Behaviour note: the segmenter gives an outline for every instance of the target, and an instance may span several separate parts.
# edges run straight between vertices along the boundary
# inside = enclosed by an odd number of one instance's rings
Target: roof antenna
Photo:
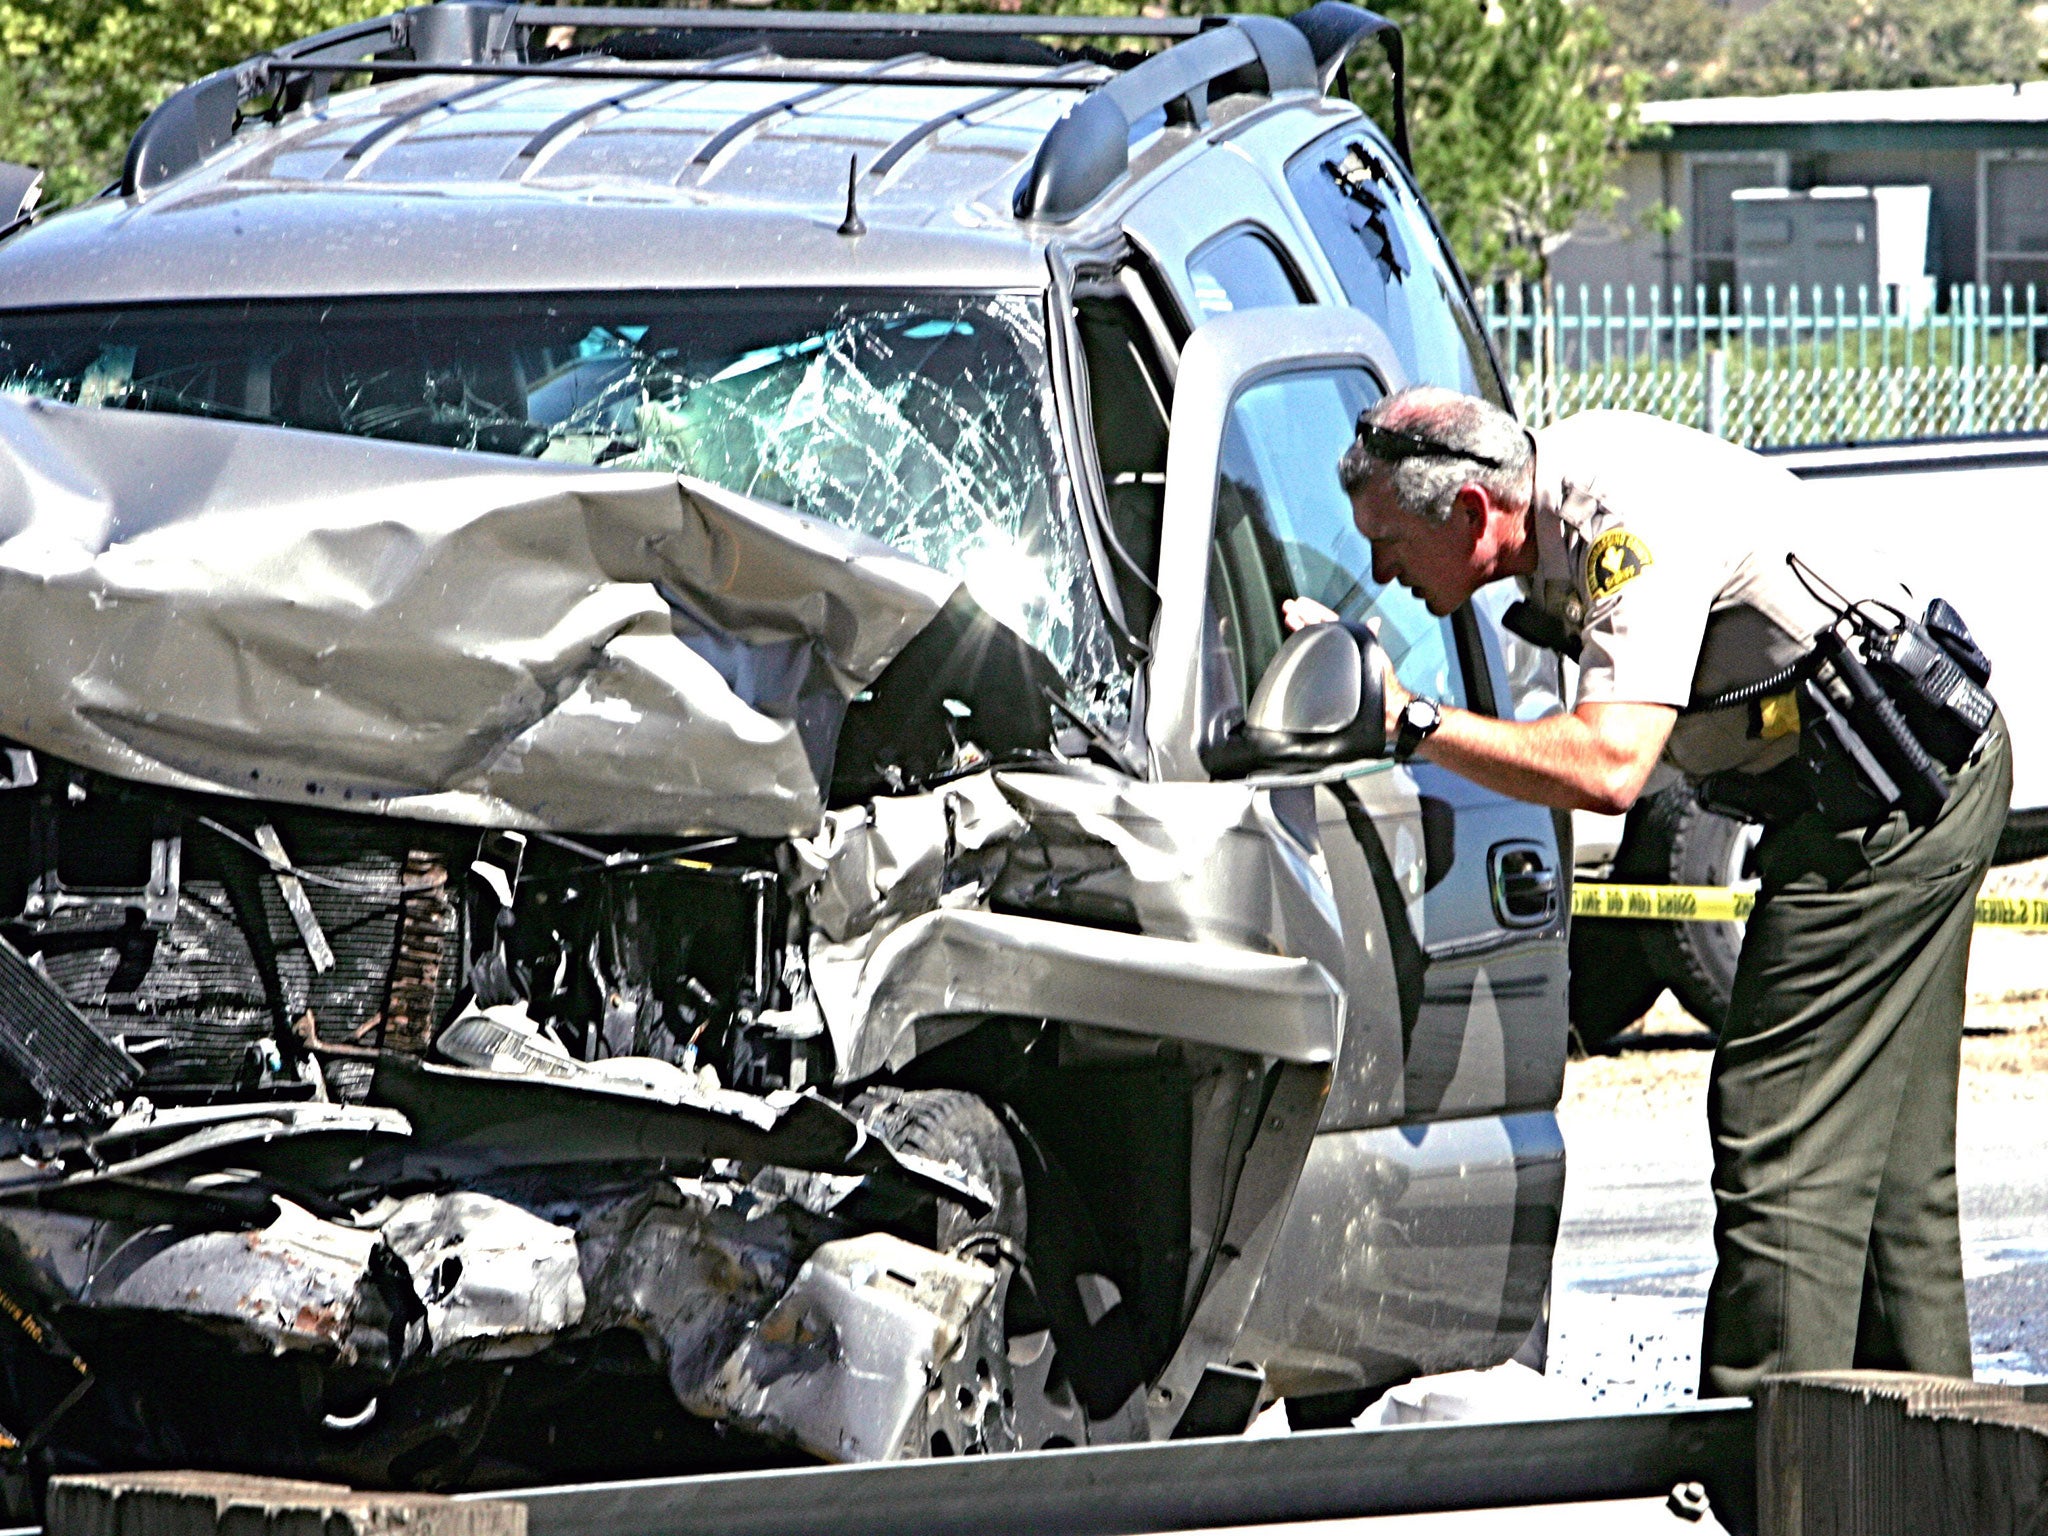
[[[857,155],[850,158],[847,188],[847,203],[845,217],[836,232],[842,236],[857,237],[867,233],[867,227],[860,215],[857,205],[856,192],[858,169]]]

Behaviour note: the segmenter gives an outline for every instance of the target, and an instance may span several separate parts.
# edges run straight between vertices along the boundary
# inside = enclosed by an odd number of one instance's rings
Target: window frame
[[[1200,684],[1202,717],[1215,727],[1234,710],[1242,712],[1261,679],[1252,675],[1242,638],[1244,594],[1239,590],[1235,566],[1223,558],[1224,533],[1212,514],[1204,598],[1211,606],[1210,623],[1218,630],[1215,648],[1204,653]],[[1445,661],[1456,669],[1464,698],[1450,701],[1469,711],[1491,716],[1498,713],[1492,666],[1476,607],[1468,600],[1447,618]],[[1305,375],[1321,375],[1350,369],[1364,374],[1383,398],[1390,391],[1387,369],[1375,359],[1362,356],[1346,361],[1304,360],[1251,374],[1236,382],[1221,413],[1226,441],[1234,415],[1242,399],[1250,392]],[[1215,505],[1221,507],[1225,445],[1219,442],[1211,494]],[[1227,591],[1233,606],[1225,626],[1225,615],[1213,609],[1219,595]],[[1225,631],[1239,635],[1234,651],[1224,636]]]
[[[1257,220],[1243,219],[1227,226],[1204,239],[1188,253],[1182,265],[1191,290],[1195,286],[1194,271],[1205,255],[1234,240],[1247,237],[1265,245],[1294,293],[1296,306],[1312,305],[1318,302],[1313,290],[1278,236]],[[1204,314],[1192,318],[1197,326],[1215,317]],[[1266,306],[1276,308],[1288,306]]]

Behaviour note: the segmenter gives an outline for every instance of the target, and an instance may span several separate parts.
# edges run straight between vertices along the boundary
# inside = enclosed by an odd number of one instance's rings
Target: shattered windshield
[[[496,296],[216,304],[0,315],[0,390],[88,406],[191,414],[593,466],[686,473],[874,537],[963,581],[981,606],[1040,648],[1104,718],[1120,710],[1124,688],[1058,459],[1046,368],[1042,304],[1035,295],[760,290],[539,298]]]

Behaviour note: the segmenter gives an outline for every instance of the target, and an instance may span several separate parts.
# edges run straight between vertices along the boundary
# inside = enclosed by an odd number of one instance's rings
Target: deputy
[[[1835,616],[1787,564],[1797,552],[1852,598],[1878,596],[1836,539],[1806,532],[1803,488],[1789,472],[1729,442],[1643,414],[1592,411],[1532,433],[1487,403],[1424,387],[1394,394],[1369,411],[1338,469],[1380,582],[1405,584],[1437,615],[1449,615],[1486,584],[1512,576],[1524,592],[1523,632],[1579,659],[1573,711],[1521,724],[1417,698],[1386,677],[1387,725],[1396,747],[1519,800],[1617,814],[1634,804],[1661,758],[1763,823],[1758,900],[1750,917],[1709,1087],[1718,1266],[1709,1292],[1702,1355],[1702,1396],[1748,1395],[1765,1373],[1857,1366],[1969,1377],[1971,1352],[1961,1268],[1954,1150],[1961,1032],[1974,898],[2005,819],[2012,775],[2004,720],[1994,715],[1932,823],[1916,827],[1897,811],[1846,827],[1821,813],[1798,766],[1801,727],[1795,696],[1689,713],[1686,705],[1770,676],[1804,656]]]

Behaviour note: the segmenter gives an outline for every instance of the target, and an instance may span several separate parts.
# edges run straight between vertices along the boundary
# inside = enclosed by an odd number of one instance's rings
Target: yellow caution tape
[[[1745,921],[1755,905],[1755,893],[1723,887],[1577,882],[1572,889],[1574,916],[1679,921]],[[1985,896],[1976,900],[1975,926],[2027,931],[2048,931],[2048,898]]]
[[[1628,918],[1676,921],[1741,921],[1747,918],[1756,901],[1753,893],[1732,888],[1583,882],[1573,886],[1573,912],[1575,916]]]

